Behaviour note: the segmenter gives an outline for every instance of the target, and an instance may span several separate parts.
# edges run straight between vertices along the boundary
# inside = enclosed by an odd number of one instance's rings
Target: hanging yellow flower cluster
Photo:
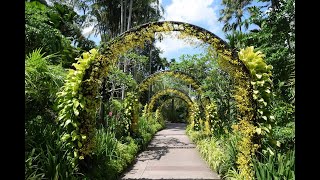
[[[220,122],[221,123],[218,117],[217,106],[215,102],[213,101],[207,104],[206,103],[205,110],[205,119],[206,117],[205,126],[205,133],[209,135],[215,131],[215,128],[217,128],[217,126],[220,126]]]
[[[190,107],[191,112],[189,118],[189,123],[191,124],[191,128],[192,128],[197,131],[199,131],[201,127],[200,126],[200,122],[202,121],[200,115],[200,110],[199,106],[197,102],[194,102],[192,105],[191,109]]]
[[[128,119],[129,120],[129,124],[128,130],[130,129],[133,131],[131,132],[136,132],[137,128],[137,126],[139,115],[139,104],[137,96],[138,95],[134,92],[128,92],[124,101],[124,106],[125,110],[124,113],[124,117]]]

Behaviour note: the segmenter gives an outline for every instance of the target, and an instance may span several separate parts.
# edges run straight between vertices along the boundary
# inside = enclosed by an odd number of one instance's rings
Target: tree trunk
[[[123,22],[123,32],[126,31],[126,27],[127,17],[127,0],[124,0],[124,13],[123,17],[124,15]]]
[[[104,102],[106,99],[106,78],[104,78],[102,82],[102,88],[101,97],[102,95],[100,106],[100,110],[99,114],[100,118],[100,122],[103,126],[104,124],[104,110],[105,112],[104,108],[105,110],[104,106]]]
[[[124,97],[125,91],[125,87],[126,86],[122,85],[121,94],[121,98],[122,100],[126,97]],[[123,70],[124,73],[126,73],[126,68],[127,70],[126,66],[127,64],[126,59],[124,59]]]
[[[171,107],[171,122],[175,122],[174,117],[175,117],[174,114],[174,98],[172,98]]]
[[[128,22],[127,26],[127,30],[129,30],[131,26],[131,22],[132,12],[132,8],[133,0],[130,0],[129,11]]]
[[[152,62],[151,64],[152,59],[152,55],[151,42],[149,45],[149,75],[151,75],[152,71],[151,73],[151,68]],[[151,85],[149,85],[148,99],[150,102],[151,94]]]
[[[120,19],[121,17],[120,22],[120,33],[124,32],[123,31],[123,27],[124,17],[124,9],[123,0],[119,0],[121,1],[120,7],[121,5],[121,15]]]

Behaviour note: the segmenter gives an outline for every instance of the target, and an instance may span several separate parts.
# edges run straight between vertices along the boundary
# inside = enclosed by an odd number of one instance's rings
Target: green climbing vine
[[[83,154],[79,155],[79,151],[81,150],[85,152],[88,147],[84,144],[88,144],[90,136],[93,138],[93,131],[92,127],[85,132],[83,130],[84,125],[86,125],[85,119],[79,118],[80,112],[86,110],[91,110],[87,108],[89,104],[88,99],[81,91],[82,86],[81,85],[86,74],[86,70],[92,67],[92,63],[96,60],[100,58],[98,53],[94,48],[89,52],[83,53],[81,58],[78,59],[78,62],[73,64],[76,70],[70,69],[67,76],[66,81],[60,92],[57,93],[57,100],[58,104],[57,108],[60,109],[58,119],[60,125],[64,127],[65,131],[61,138],[63,142],[64,141],[68,142],[67,145],[70,150],[68,157],[74,167],[78,159],[84,159]]]

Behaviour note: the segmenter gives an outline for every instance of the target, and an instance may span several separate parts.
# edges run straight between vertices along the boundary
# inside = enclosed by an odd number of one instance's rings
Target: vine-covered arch
[[[158,100],[162,97],[166,95],[171,95],[169,96],[175,95],[173,96],[179,97],[185,101],[188,105],[189,109],[191,106],[192,108],[193,102],[189,96],[188,95],[188,94],[180,90],[172,88],[166,88],[166,89],[159,91],[151,97],[151,98],[148,104],[147,112],[149,113],[153,111],[154,107],[155,104],[157,100]]]
[[[180,97],[176,96],[174,97],[170,97],[163,101],[160,106],[156,107],[158,108],[156,109],[161,111],[165,105],[168,105],[166,104],[170,102],[171,104],[172,100],[172,99],[176,99],[176,98],[181,100],[187,104],[189,103],[186,101],[184,101],[186,100]]]
[[[238,53],[237,49],[230,49],[227,43],[214,34],[200,27],[187,23],[172,21],[165,21],[161,22],[153,22],[142,25],[125,32],[103,46],[104,50],[100,53],[93,49],[88,52],[83,53],[82,57],[78,58],[78,62],[72,65],[76,68],[69,71],[64,85],[58,95],[58,103],[59,115],[58,119],[65,130],[61,140],[67,141],[68,146],[71,150],[68,155],[73,165],[91,155],[94,146],[95,118],[96,109],[99,107],[99,97],[98,93],[102,78],[108,75],[110,66],[115,65],[121,55],[133,48],[138,47],[143,48],[147,41],[152,41],[156,38],[155,32],[163,32],[180,31],[178,38],[194,37],[210,45],[219,56],[218,63],[220,67],[231,75],[236,81],[235,86],[234,97],[236,101],[239,114],[239,118],[238,128],[243,138],[239,143],[239,148],[238,161],[240,173],[247,177],[252,177],[252,171],[250,165],[250,160],[251,154],[255,152],[256,146],[254,146],[253,138],[256,122],[261,120],[266,121],[272,120],[268,106],[270,99],[271,81],[270,79],[271,75],[270,71],[272,67],[266,65],[260,52],[253,52],[253,47],[248,48]]]
[[[188,117],[189,117],[191,112],[190,105],[188,105],[188,102],[183,98],[179,96],[172,96],[167,98],[163,101],[161,103],[159,106],[158,105],[155,112],[155,116],[162,117],[161,119],[164,119],[163,110],[163,109],[169,102],[172,106],[172,100],[178,99],[185,103],[187,107],[187,112],[186,110],[187,116]]]
[[[163,71],[159,71],[152,74],[144,79],[138,86],[138,92],[140,92],[140,93],[147,90],[149,86],[150,85],[154,82],[160,78],[164,76],[168,76],[173,77],[179,79],[183,81],[187,84],[190,84],[192,88],[198,92],[200,95],[202,91],[200,84],[194,77],[187,73],[181,71],[177,71],[165,70]]]

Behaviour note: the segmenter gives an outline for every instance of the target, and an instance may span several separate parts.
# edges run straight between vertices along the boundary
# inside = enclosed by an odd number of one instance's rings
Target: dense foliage
[[[220,19],[225,25],[223,29],[227,34],[228,44],[210,32],[189,24],[176,22],[155,22],[161,18],[161,8],[152,0],[95,1],[91,0],[63,1],[52,0],[48,2],[37,1],[26,1],[25,13],[26,17],[25,100],[25,179],[116,179],[133,161],[137,154],[146,147],[156,132],[164,127],[167,121],[188,123],[187,133],[211,168],[227,179],[294,179],[295,145],[295,102],[294,93],[295,81],[294,58],[295,4],[293,0],[285,1],[261,1],[264,5],[251,6],[254,1],[222,1],[223,8]],[[157,37],[154,32],[168,33],[179,30],[177,37],[188,42],[188,37],[196,38],[209,45],[206,53],[195,55],[182,55],[179,62],[168,63],[165,58],[159,58],[160,50],[153,46]],[[83,36],[82,30],[89,25],[94,25],[93,32],[100,33],[102,41],[99,47]],[[140,8],[145,8],[147,13],[143,16],[139,16]],[[245,31],[251,24],[260,28]],[[244,17],[244,11],[250,12],[249,17]],[[153,21],[143,26],[137,25]],[[78,14],[80,8],[83,14]]]

